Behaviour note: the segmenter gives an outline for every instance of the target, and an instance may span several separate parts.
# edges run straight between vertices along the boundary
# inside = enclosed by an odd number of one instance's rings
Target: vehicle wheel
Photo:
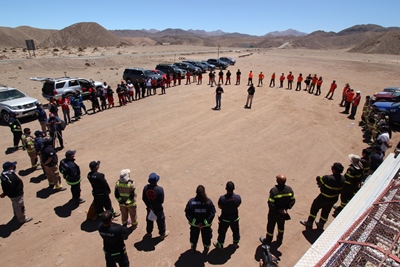
[[[67,96],[65,97],[69,99],[72,98],[74,94],[70,93],[68,93],[64,96]]]
[[[1,114],[1,120],[6,123],[10,122],[9,121],[9,113],[5,111],[2,111]]]

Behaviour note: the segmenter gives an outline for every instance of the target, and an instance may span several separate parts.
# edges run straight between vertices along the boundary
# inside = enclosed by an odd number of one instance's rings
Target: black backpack
[[[62,131],[65,130],[65,129],[67,125],[65,121],[60,119],[61,122],[60,127],[60,128]]]

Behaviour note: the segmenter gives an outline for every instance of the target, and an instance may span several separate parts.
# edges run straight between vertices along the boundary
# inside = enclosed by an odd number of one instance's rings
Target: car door
[[[77,79],[79,80],[75,80],[74,85],[76,81],[77,84],[78,82],[77,88],[83,92],[87,93],[89,89],[93,87],[93,85],[91,81],[84,79]],[[71,80],[70,83],[72,82]]]

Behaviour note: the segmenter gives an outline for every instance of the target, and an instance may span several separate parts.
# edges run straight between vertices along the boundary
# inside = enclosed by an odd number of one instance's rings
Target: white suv
[[[35,115],[36,105],[39,101],[36,99],[28,96],[24,93],[14,88],[7,87],[3,86],[0,86],[0,109],[1,119],[5,122],[9,122],[9,113],[11,112],[15,113],[17,118],[31,116]]]
[[[30,80],[43,82],[42,93],[43,97],[48,100],[51,98],[60,99],[64,94],[68,97],[74,95],[78,90],[84,96],[89,94],[89,89],[94,88],[97,90],[102,89],[103,82],[95,81],[74,77],[47,78],[39,77],[35,77]]]

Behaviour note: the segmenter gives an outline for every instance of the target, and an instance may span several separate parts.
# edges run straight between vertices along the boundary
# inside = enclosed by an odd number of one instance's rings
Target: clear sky
[[[283,31],[289,28],[308,33],[318,30],[338,32],[349,27],[359,24],[377,24],[384,27],[395,26],[400,26],[400,0],[313,0],[289,0],[283,1],[255,0],[251,1],[241,0],[196,1],[172,0],[122,0],[118,1],[98,0],[85,0],[55,1],[45,0],[33,1],[21,0],[19,1],[3,1],[1,7],[0,26],[7,27],[29,26],[44,29],[55,29],[59,30],[79,22],[96,22],[108,30],[123,29],[152,29],[163,30],[169,28],[189,29],[210,31],[221,30],[228,33],[235,32],[257,35],[263,35],[272,31]]]

